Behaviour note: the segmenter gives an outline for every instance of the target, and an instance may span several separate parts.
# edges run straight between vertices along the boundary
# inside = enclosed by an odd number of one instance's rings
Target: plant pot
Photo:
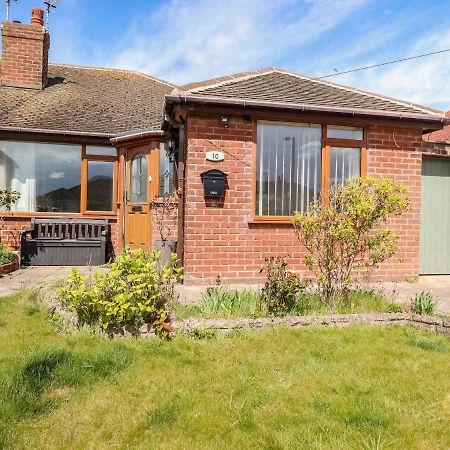
[[[159,259],[157,267],[160,269],[165,265],[171,263],[171,254],[176,252],[177,245],[177,241],[169,240],[158,240],[154,242],[153,249],[161,251],[160,259]]]
[[[12,272],[18,269],[19,267],[19,259],[16,254],[14,259],[10,262],[2,265],[0,265],[0,274],[7,274]]]

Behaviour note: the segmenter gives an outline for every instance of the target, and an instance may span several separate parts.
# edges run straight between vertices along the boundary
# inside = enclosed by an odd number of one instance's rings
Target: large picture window
[[[259,123],[257,140],[258,150],[256,186],[257,203],[256,208],[258,216],[289,216],[295,211],[306,212],[310,202],[318,198],[321,191],[321,151],[322,147],[321,140],[322,131],[320,125],[275,123]]]
[[[80,213],[81,146],[17,142],[11,141],[2,141],[0,145],[0,189],[11,189],[17,191],[21,194],[20,198],[12,208],[13,211],[22,212],[55,212]]]
[[[20,198],[12,207],[12,212],[29,213],[110,213],[114,211],[115,185],[115,178],[117,174],[117,150],[110,146],[91,146],[11,141],[0,141],[0,189],[10,189],[20,192]]]
[[[365,148],[364,139],[364,130],[360,127],[260,121],[257,125],[257,154],[256,158],[255,215],[262,220],[273,219],[287,220],[296,211],[307,214],[310,203],[322,197],[326,200],[329,189],[344,184],[353,176],[363,176]]]

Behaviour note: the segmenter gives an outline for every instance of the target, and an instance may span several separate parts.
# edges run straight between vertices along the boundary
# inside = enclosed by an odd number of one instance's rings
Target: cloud
[[[450,52],[417,59],[331,78],[329,80],[378,93],[445,110],[450,109]],[[430,33],[415,40],[406,54],[400,55],[406,57],[430,52],[430,51],[450,48],[450,31],[442,33]],[[361,61],[363,66],[381,62],[373,60],[374,61]]]
[[[278,64],[298,54],[299,47],[315,41],[342,22],[353,12],[366,2],[366,0],[349,0],[337,2],[333,0],[282,0],[261,2],[260,0],[229,0],[225,2],[212,2],[208,0],[195,0],[188,2],[173,0],[152,14],[150,19],[137,21],[128,32],[121,49],[108,63],[116,67],[123,67],[150,73],[177,83],[182,83],[239,71],[252,70],[268,64],[273,65]]]
[[[93,3],[89,0],[67,0],[61,2],[52,22],[52,60],[74,64],[124,68],[140,71],[180,84],[236,72],[249,71],[268,66],[278,66],[301,73],[318,76],[333,72],[334,68],[345,70],[450,47],[450,25],[449,6],[441,2],[422,8],[415,2],[393,2],[389,0],[229,0],[223,2],[208,0],[173,0],[154,2],[146,0],[117,3],[116,8],[105,9],[103,1]],[[335,82],[444,109],[450,109],[450,53],[416,60],[331,78]],[[117,33],[110,23],[121,23]],[[31,4],[32,0],[22,0]]]

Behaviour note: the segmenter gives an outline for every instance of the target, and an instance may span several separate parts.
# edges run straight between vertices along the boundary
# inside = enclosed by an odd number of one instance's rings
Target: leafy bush
[[[68,286],[59,289],[60,296],[67,307],[77,313],[80,324],[99,324],[106,330],[116,326],[131,325],[136,327],[144,323],[150,323],[159,336],[164,337],[168,336],[168,315],[166,307],[168,302],[172,301],[174,294],[174,285],[182,279],[182,269],[176,266],[176,255],[172,255],[172,261],[160,270],[156,267],[160,255],[159,251],[148,253],[142,250],[132,251],[128,248],[111,265],[109,273],[96,273],[93,280],[80,275],[75,268],[69,278]]]
[[[270,314],[277,315],[286,315],[295,305],[298,295],[304,292],[306,288],[306,282],[301,281],[298,275],[287,270],[287,264],[286,257],[272,257],[266,259],[266,266],[262,268],[260,272],[264,272],[267,278],[261,293],[261,302]]]
[[[7,249],[4,245],[0,243],[0,265],[8,264],[9,263],[13,261],[16,257],[16,255]]]
[[[412,300],[411,309],[414,313],[422,315],[433,315],[436,311],[437,307],[439,303],[430,292],[423,292],[416,293],[414,298]]]
[[[221,286],[210,288],[202,295],[197,307],[203,317],[254,317],[261,315],[261,307],[258,293],[252,289],[238,289],[234,290]]]
[[[347,293],[352,281],[351,276],[353,269],[358,268],[366,270],[368,275],[370,270],[393,255],[396,249],[399,235],[393,234],[389,229],[381,227],[391,216],[400,215],[409,207],[410,199],[406,188],[394,180],[370,177],[364,178],[354,177],[347,184],[331,190],[327,201],[318,200],[310,204],[308,216],[296,212],[293,220],[296,234],[308,252],[305,262],[309,269],[315,274],[320,292],[331,304]]]

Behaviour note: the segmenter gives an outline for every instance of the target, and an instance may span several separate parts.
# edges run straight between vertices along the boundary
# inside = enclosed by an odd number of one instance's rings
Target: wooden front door
[[[128,150],[126,158],[126,197],[125,220],[125,235],[126,245],[134,249],[139,248],[147,250],[151,250],[152,236],[152,219],[150,202],[155,195],[153,187],[157,181],[153,174],[156,168],[155,160],[156,158],[156,152],[149,146],[136,148],[132,150]]]

